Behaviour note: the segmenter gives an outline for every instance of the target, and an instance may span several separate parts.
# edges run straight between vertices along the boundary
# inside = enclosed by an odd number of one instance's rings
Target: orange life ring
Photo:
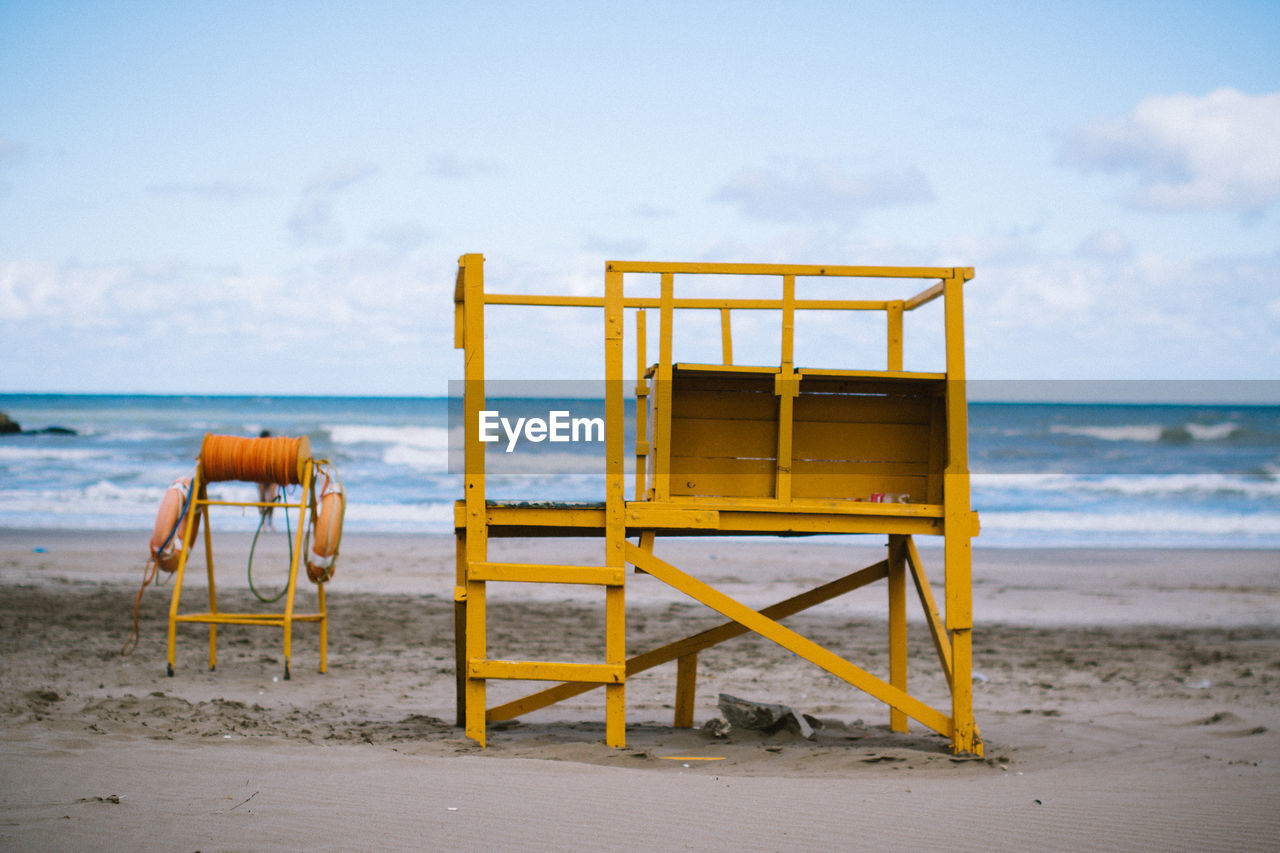
[[[326,583],[334,576],[345,511],[345,494],[339,482],[335,488],[330,486],[331,481],[327,478],[319,502],[318,517],[313,518],[310,547],[306,555],[306,566],[309,579],[315,583]]]
[[[189,498],[193,477],[175,479],[166,491],[158,511],[150,542],[150,553],[160,568],[169,573],[176,571],[180,562],[186,518],[190,511]],[[199,527],[198,513],[193,521],[192,536],[193,543]],[[182,512],[185,505],[188,512]]]

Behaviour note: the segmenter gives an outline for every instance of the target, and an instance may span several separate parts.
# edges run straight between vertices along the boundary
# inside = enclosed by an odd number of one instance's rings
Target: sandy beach
[[[176,676],[165,676],[165,635],[170,586],[146,591],[137,653],[121,657],[145,554],[145,533],[5,529],[0,541],[0,847],[17,850],[693,849],[708,850],[877,849],[1267,850],[1280,843],[1280,571],[1272,551],[975,550],[975,707],[987,751],[982,759],[949,755],[943,739],[920,729],[891,735],[886,707],[751,634],[702,653],[696,725],[717,716],[718,693],[792,706],[823,721],[814,738],[736,730],[726,738],[671,728],[674,664],[628,680],[628,746],[603,746],[603,696],[596,692],[492,728],[482,751],[455,729],[452,628],[453,542],[445,536],[350,535],[330,591],[329,672],[319,675],[316,629],[296,627],[291,681],[282,680],[278,629],[222,627],[217,672],[207,671],[205,627],[180,628]],[[862,537],[849,544],[813,541],[661,542],[657,553],[757,607],[881,559],[884,546]],[[599,592],[562,587],[546,592],[494,587],[490,612],[491,656],[589,660],[601,654],[603,606]],[[788,620],[788,624],[878,674],[887,669],[883,585],[875,585]],[[724,620],[645,575],[628,577],[628,648],[633,654]],[[246,536],[216,539],[220,605],[251,609],[245,575]],[[945,693],[925,628],[911,602],[911,690],[945,708]],[[495,554],[590,554],[590,542],[495,543]],[[274,588],[281,572],[267,548],[254,583]],[[183,598],[194,605],[205,594],[200,560]],[[926,546],[923,559],[940,593],[941,552]],[[491,685],[491,704],[523,692],[519,684]],[[312,606],[314,589],[304,583],[298,606]]]

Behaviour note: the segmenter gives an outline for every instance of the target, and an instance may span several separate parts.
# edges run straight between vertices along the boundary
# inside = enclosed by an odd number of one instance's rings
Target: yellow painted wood
[[[672,274],[663,274],[660,280],[660,305],[659,358],[657,374],[657,394],[653,397],[656,409],[654,439],[656,450],[654,457],[654,499],[660,501],[665,500],[671,496],[670,473],[672,396],[674,300],[674,280]]]
[[[682,457],[698,457],[751,458],[772,460],[776,458],[778,439],[776,415],[766,420],[749,420],[736,418],[692,417],[672,418],[671,440]]]
[[[277,613],[270,614],[260,613],[235,613],[223,611],[215,612],[208,611],[179,614],[175,620],[180,623],[260,625],[281,627],[286,623],[283,614]],[[318,613],[296,613],[291,617],[293,622],[321,622],[326,614]]]
[[[603,307],[603,296],[575,296],[536,294],[510,294],[486,293],[485,304],[509,306],[593,308]],[[686,310],[780,310],[781,299],[753,298],[727,298],[681,297],[673,301],[674,308]],[[882,300],[823,299],[797,299],[796,308],[804,310],[847,310],[880,311],[886,310],[887,301]],[[658,308],[662,299],[650,297],[626,297],[623,306],[628,309]]]
[[[546,535],[586,534],[605,537],[605,566],[622,568],[627,561],[743,622],[735,630],[756,630],[890,704],[892,728],[904,728],[908,716],[950,737],[957,751],[981,749],[968,689],[968,632],[971,615],[969,540],[978,529],[969,505],[960,286],[974,274],[970,268],[608,262],[604,297],[485,294],[478,267],[463,256],[456,293],[455,339],[464,338],[468,373],[483,378],[483,305],[488,304],[604,308],[606,354],[606,501],[602,505],[497,505],[484,500],[483,466],[468,465],[467,494],[456,515],[467,536],[466,561],[474,569],[459,587],[467,655],[467,726],[483,744],[484,721],[538,707],[595,686],[570,683],[485,711],[483,683],[489,677],[527,678],[549,666],[621,667],[624,675],[606,686],[606,741],[620,746],[625,735],[625,676],[644,655],[625,661],[625,585],[606,586],[606,663],[574,665],[487,661],[483,644],[484,583],[496,574],[532,582],[583,577],[577,567],[525,564],[489,564],[469,535]],[[892,537],[889,562],[890,674],[885,682],[684,574],[651,554],[655,532],[665,535],[724,533],[881,533]],[[886,370],[794,369],[794,312],[802,310],[880,310],[886,313]],[[905,578],[908,564],[923,606],[941,660],[953,679],[951,718],[910,696],[906,691]],[[659,309],[658,364],[646,366],[643,315],[637,314],[637,422],[635,502],[626,504],[622,462],[621,350],[624,310]],[[904,371],[903,313],[943,296],[947,362],[945,374]],[[797,300],[794,279],[814,276],[932,279],[937,282],[908,299]],[[731,311],[772,310],[783,313],[778,365],[733,365]],[[676,310],[720,310],[722,365],[675,363],[674,318]],[[783,290],[775,299],[675,297],[674,275],[778,276]],[[939,619],[910,536],[944,535],[947,618]],[[677,670],[677,724],[691,719],[698,651],[682,641]],[[659,274],[658,298],[626,297],[624,273]],[[875,492],[911,495],[911,504],[881,504],[854,500]],[[483,387],[466,404],[469,410],[483,405]],[[641,537],[640,547],[624,544],[627,533]],[[478,283],[473,302],[466,299],[468,286]],[[469,698],[479,690],[479,708]]]
[[[955,724],[952,740],[952,750],[957,753],[966,753],[983,756],[983,746],[973,714],[971,629],[956,629],[951,632],[952,642],[952,657],[954,672],[951,686],[952,698],[952,714]]]
[[[940,471],[945,472],[949,451],[949,443],[947,417],[947,406],[945,395],[940,395],[932,400],[931,408],[929,458],[929,470],[933,472]],[[930,476],[927,500],[931,503],[944,504],[944,476]]]
[[[621,685],[625,678],[625,665],[615,665],[556,662],[545,662],[474,659],[468,663],[468,676],[473,679],[501,679],[582,682],[605,685]]]
[[[673,403],[672,422],[673,430],[685,421],[711,421],[713,428],[732,428],[732,421],[746,421],[749,429],[769,430],[776,437],[777,402],[771,378],[767,384],[751,382],[736,390],[708,389],[689,389],[681,382],[680,391]],[[715,427],[721,423],[729,424],[725,427]],[[773,456],[772,449],[768,456]]]
[[[944,290],[944,282],[941,281],[936,284],[922,291],[904,302],[904,310],[912,310],[930,302],[942,295]]]
[[[952,681],[952,672],[950,638],[937,607],[922,560],[911,537],[906,537],[906,544],[908,563],[926,621],[949,688]]]
[[[718,531],[725,534],[770,534],[795,533],[846,534],[853,533],[942,535],[942,525],[940,520],[916,516],[862,513],[837,513],[824,510],[805,512],[802,503],[793,500],[785,512],[763,511],[721,512]],[[850,504],[856,508],[866,504]]]
[[[712,460],[700,457],[673,457],[670,481],[670,495],[674,497],[691,495],[765,498],[772,497],[776,482],[776,466],[772,460],[739,459],[725,458]]]
[[[282,628],[282,651],[285,677],[289,677],[292,652],[292,628],[294,622],[319,622],[319,672],[327,670],[327,609],[322,587],[319,593],[319,613],[300,614],[295,611],[297,573],[304,552],[303,541],[307,513],[312,507],[314,496],[311,486],[315,465],[310,462],[302,467],[301,501],[274,505],[288,511],[296,508],[298,517],[282,611],[250,614],[222,612],[218,605],[210,506],[245,508],[262,506],[265,502],[212,500],[208,498],[202,463],[198,461],[191,485],[191,503],[182,534],[182,552],[174,578],[168,620],[168,667],[171,675],[176,663],[177,623],[208,625],[207,653],[210,671],[217,668],[217,625],[232,624]],[[202,522],[208,604],[208,611],[180,613],[181,594],[188,559],[195,543],[193,527],[198,516]]]
[[[501,582],[579,584],[614,586],[621,585],[624,581],[623,567],[609,566],[552,565],[540,564],[521,564],[482,562],[469,565],[469,578],[474,581]]]
[[[167,662],[169,674],[173,672],[176,661],[176,625],[183,581],[192,543],[192,529],[197,512],[202,511],[193,500],[191,509],[188,513],[182,536],[182,551],[175,574],[171,596],[168,624]],[[204,492],[203,466],[198,462],[190,487],[192,496],[203,496]],[[208,518],[204,519],[206,536],[208,535]]]
[[[782,503],[790,502],[792,495],[792,464],[794,425],[794,404],[799,392],[799,379],[794,372],[795,275],[784,275],[782,279],[783,297],[780,364],[775,380],[775,392],[778,396],[776,465],[775,470],[774,496]]]
[[[951,683],[952,711],[955,727],[952,747],[956,752],[983,753],[972,710],[971,653],[972,604],[971,587],[971,546],[972,524],[970,504],[967,435],[967,404],[965,390],[965,365],[963,331],[963,275],[957,275],[946,279],[944,290],[944,319],[946,335],[948,455],[944,481],[944,493],[946,624],[951,633],[953,679]]]
[[[906,537],[899,535],[890,535],[889,540],[888,576],[887,580],[888,608],[889,682],[896,689],[906,692],[908,671],[906,600]],[[890,706],[890,730],[905,734],[908,730],[908,722],[906,714],[898,708]]]
[[[628,559],[658,579],[799,656],[905,713],[944,736],[951,737],[952,727],[950,718],[844,659],[829,650],[742,604],[657,557],[630,546],[628,550]]]
[[[879,493],[888,496],[908,495],[910,500],[916,500],[927,491],[928,480],[926,476],[895,475],[882,473],[870,474],[851,473],[845,470],[860,463],[841,463],[825,461],[801,461],[794,464],[795,472],[793,478],[793,498],[797,500],[812,498],[826,498],[836,494],[849,495],[851,500],[870,502],[873,495]]]
[[[287,586],[283,633],[283,652],[285,677],[289,676],[291,664],[292,634],[292,626],[299,564],[306,551],[304,536],[306,529],[306,519],[305,510],[300,506],[296,529],[294,535],[295,539],[292,551]],[[304,506],[308,500],[314,501],[314,494],[311,489],[314,463],[304,466],[301,488]]]
[[[718,514],[715,510],[679,508],[668,505],[657,505],[646,502],[634,502],[628,504],[626,510],[626,523],[628,527],[657,528],[714,529],[718,523]]]
[[[720,309],[721,325],[722,353],[723,365],[733,365],[731,324],[730,317],[730,310],[727,306]]]
[[[215,576],[211,536],[212,536],[207,498],[205,493],[205,502],[193,505],[198,507],[203,514],[205,523],[203,527],[206,557],[207,585],[210,613],[217,614]],[[217,632],[215,623],[210,622],[208,630],[208,651],[210,672],[216,667],[216,644]],[[285,654],[286,672],[289,658],[288,636],[285,640]]]
[[[626,675],[630,677],[653,668],[701,651],[747,633],[749,628],[735,621],[731,621],[633,657],[626,662]],[[772,619],[782,619],[887,577],[887,560],[881,562],[762,609],[761,614]],[[488,718],[491,722],[511,719],[586,692],[598,686],[592,684],[564,683],[490,709]]]
[[[804,368],[801,372],[807,377],[822,377],[870,380],[863,386],[872,389],[879,385],[879,390],[890,391],[904,383],[941,382],[947,378],[946,373],[910,371],[866,370],[809,368]]]
[[[677,658],[677,674],[673,726],[677,728],[693,728],[694,718],[698,656],[695,651]]]
[[[896,495],[907,494],[914,500],[927,494],[929,479],[923,463],[883,463],[818,461],[800,460],[792,464],[791,488],[793,500],[829,498],[833,495],[847,495],[845,503],[853,503],[856,498],[867,503],[874,492]],[[693,457],[672,457],[672,499],[687,497],[771,498],[775,482],[773,460]],[[792,504],[780,503],[783,508]]]
[[[454,305],[454,349],[461,349],[465,348],[465,303],[464,266],[461,262],[455,280]]]
[[[317,585],[318,607],[320,611],[317,615],[319,624],[319,641],[320,661],[319,672],[323,674],[327,673],[327,608],[325,583],[320,581]],[[295,620],[305,621],[305,617],[295,614]]]
[[[636,501],[644,499],[647,493],[647,464],[651,446],[649,429],[648,414],[649,403],[648,399],[649,387],[647,380],[647,339],[646,312],[642,309],[636,312],[636,340],[637,360],[636,411],[635,496]]]
[[[624,442],[625,406],[623,394],[624,317],[622,273],[607,272],[605,281],[606,457],[606,566],[617,573],[618,582],[606,588],[606,663],[624,675],[606,688],[606,744],[619,749],[625,745],[625,549],[626,542],[625,501]]]
[[[836,516],[840,515],[882,517],[923,517],[932,520],[940,520],[944,513],[942,505],[915,504],[884,504],[860,502],[849,500],[795,500],[787,505],[749,498],[716,497],[712,498],[686,497],[671,503],[683,509],[708,509],[716,506],[720,515],[730,517],[739,512],[770,513],[780,515],[811,513]]]
[[[854,391],[850,393],[803,393],[796,399],[796,420],[801,423],[869,424],[883,426],[930,426],[932,419],[932,398],[924,396],[875,396]],[[807,387],[811,384],[807,377],[801,384]]]
[[[466,516],[466,564],[484,563],[487,559],[488,533],[485,490],[485,445],[479,441],[479,413],[485,408],[484,371],[485,352],[484,331],[484,298],[483,255],[467,254],[460,259],[460,275],[464,301],[465,334],[464,375],[464,485]],[[483,746],[485,742],[486,685],[484,679],[472,676],[470,666],[473,661],[487,659],[486,618],[486,588],[484,582],[465,579],[465,619],[467,674],[465,691],[466,735]]]
[[[845,423],[830,421],[797,421],[795,429],[793,456],[798,460],[861,461],[870,462],[918,462],[928,471],[931,431],[928,424]]]
[[[467,661],[466,656],[467,639],[466,626],[466,581],[467,563],[465,518],[461,527],[455,525],[455,575],[454,598],[454,648],[455,702],[456,708],[455,725],[465,729],[467,724],[466,715],[466,689],[467,685],[466,672]]]
[[[935,279],[948,278],[956,274],[957,268],[949,267],[911,267],[746,263],[658,262],[614,261],[606,261],[606,270],[627,273],[756,275],[790,275],[808,277],[834,276],[839,277],[883,278],[912,278]],[[969,277],[973,274],[970,268]]]
[[[536,527],[564,527],[597,528],[603,531],[605,524],[605,513],[603,505],[588,507],[533,505],[521,502],[511,506],[490,503],[482,510],[486,525],[500,525],[518,522],[523,526]],[[465,530],[467,522],[466,506],[455,506],[455,522],[457,527]]]
[[[887,370],[893,372],[901,372],[903,368],[903,319],[904,301],[893,301],[886,306],[887,324]]]

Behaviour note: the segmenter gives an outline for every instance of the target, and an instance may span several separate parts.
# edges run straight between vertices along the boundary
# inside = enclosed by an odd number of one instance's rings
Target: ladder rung
[[[567,663],[559,662],[539,662],[492,660],[470,660],[467,671],[470,678],[512,679],[611,684],[620,684],[625,682],[625,665]]]
[[[502,581],[509,582],[589,584],[611,586],[622,586],[625,581],[624,567],[527,564],[486,562],[473,562],[468,567],[468,579],[474,581]]]

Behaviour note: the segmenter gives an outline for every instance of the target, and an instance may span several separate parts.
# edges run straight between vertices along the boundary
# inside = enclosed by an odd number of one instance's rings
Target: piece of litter
[[[687,762],[690,761],[712,761],[725,760],[724,756],[690,756],[676,755],[674,756],[659,756],[659,758],[666,760],[675,760]]]
[[[984,684],[989,682],[989,678],[983,673],[979,671],[972,671],[972,680],[976,683]]]
[[[277,676],[273,676],[273,682],[277,682],[279,681],[279,677]]]
[[[717,717],[707,721],[703,726],[702,730],[712,737],[719,738],[726,738],[732,728],[731,724],[724,718]]]
[[[457,807],[447,807],[447,810],[452,811],[456,811],[458,810]]]
[[[733,728],[756,730],[773,733],[785,727],[807,739],[812,739],[815,728],[820,728],[821,724],[816,719],[800,713],[789,706],[747,700],[721,693],[718,699],[718,707],[724,717]]]
[[[1200,681],[1189,681],[1185,682],[1185,686],[1192,689],[1207,689],[1211,687],[1211,681],[1207,680],[1202,680]]]
[[[224,737],[224,739],[231,739],[232,737],[232,735],[230,734],[226,734],[222,737]]]

